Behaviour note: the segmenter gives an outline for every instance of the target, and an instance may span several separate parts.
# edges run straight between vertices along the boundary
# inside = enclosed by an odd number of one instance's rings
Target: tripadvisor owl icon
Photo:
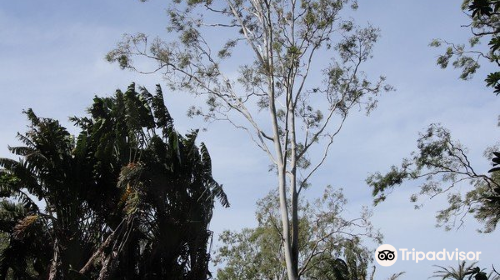
[[[384,266],[392,266],[397,260],[397,251],[392,245],[386,244],[382,244],[384,245],[379,246],[376,251],[375,254],[375,259],[379,265]]]

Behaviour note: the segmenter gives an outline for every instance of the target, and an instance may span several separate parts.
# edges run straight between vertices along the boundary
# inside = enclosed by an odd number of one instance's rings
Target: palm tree
[[[46,252],[50,252],[50,246],[43,242],[49,237],[44,229],[37,216],[30,214],[27,208],[20,203],[15,203],[3,199],[0,203],[0,231],[2,234],[1,239],[3,244],[0,250],[0,279],[29,279],[42,273],[48,262],[50,256]]]
[[[117,206],[123,213],[113,232],[82,269],[79,273],[86,274],[99,270],[99,279],[116,277],[125,279],[131,275],[141,275],[142,279],[151,279],[162,278],[167,274],[173,279],[204,279],[208,277],[208,260],[207,245],[211,237],[208,227],[214,206],[214,198],[217,197],[226,208],[229,204],[221,186],[212,178],[211,160],[207,149],[202,142],[199,149],[195,146],[197,131],[192,132],[183,137],[174,130],[173,121],[164,104],[161,89],[158,85],[155,96],[142,87],[140,94],[135,91],[135,86],[131,85],[125,93],[118,91],[114,98],[95,98],[90,111],[93,116],[89,119],[74,119],[80,126],[91,133],[80,134],[78,142],[93,143],[92,157],[99,158],[108,151],[114,154],[110,157],[116,161],[111,166],[121,167],[113,171],[119,180],[116,184],[121,193]],[[96,265],[95,259],[101,259],[101,265]],[[118,127],[122,129],[110,129]]]
[[[447,267],[437,266],[442,270],[435,271],[432,277],[437,278],[445,279],[466,280],[472,279],[479,280],[500,280],[500,275],[493,275],[493,271],[488,275],[479,268],[480,267],[475,266],[478,262],[474,262],[467,266],[465,260],[458,264],[458,268],[451,267],[445,268]]]
[[[88,226],[93,223],[82,194],[88,185],[80,169],[79,159],[74,157],[72,151],[75,147],[73,139],[65,128],[60,125],[58,121],[46,118],[39,118],[31,109],[24,112],[30,122],[30,130],[23,135],[19,134],[18,137],[24,145],[19,147],[9,147],[11,152],[21,158],[17,160],[4,158],[0,159],[3,177],[9,179],[2,182],[2,188],[11,197],[18,198],[22,203],[27,214],[12,228],[11,234],[17,230],[22,232],[34,225],[44,226],[43,231],[47,231],[52,248],[52,253],[49,274],[49,279],[65,279],[71,266],[75,267],[81,264],[83,255],[89,245],[84,238]],[[44,210],[39,209],[36,199],[40,201],[46,206]]]
[[[32,246],[38,241],[50,247],[35,257],[25,254],[26,249],[17,249],[26,263],[38,258],[39,269],[29,276],[24,268],[15,267],[6,257],[0,259],[0,279],[7,277],[2,271],[14,271],[19,279],[66,279],[86,276],[92,279],[164,279],[167,275],[173,279],[205,279],[209,277],[208,266],[209,256],[207,246],[212,234],[208,229],[216,196],[226,208],[229,204],[221,186],[212,177],[210,156],[203,142],[199,148],[195,145],[197,130],[183,137],[174,130],[173,121],[164,104],[161,88],[153,95],[143,88],[138,94],[133,83],[124,94],[118,90],[114,97],[104,98],[95,97],[87,117],[70,119],[82,130],[76,139],[56,120],[37,117],[31,109],[26,111],[30,125],[28,133],[17,135],[25,146],[10,148],[11,152],[19,156],[19,160],[0,159],[0,196],[19,200],[22,210],[15,219],[0,230],[14,236],[15,232],[23,233],[32,228],[37,230],[35,235],[17,234],[21,236],[33,236],[32,241],[23,243]],[[46,209],[39,209],[38,200],[44,202]],[[0,216],[0,225],[7,220]],[[7,248],[2,255],[9,253]]]

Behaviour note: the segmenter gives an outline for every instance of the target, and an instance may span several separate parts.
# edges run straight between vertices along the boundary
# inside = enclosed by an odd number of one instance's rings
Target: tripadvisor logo
[[[375,258],[378,264],[382,266],[391,266],[397,261],[398,257],[397,251],[392,245],[386,244],[382,244],[384,245],[379,246],[376,251],[375,254]]]
[[[456,260],[463,261],[467,260],[472,261],[479,261],[479,256],[482,252],[468,252],[460,251],[457,249],[453,251],[448,251],[444,249],[440,251],[431,251],[427,252],[417,251],[414,249],[410,250],[405,248],[400,248],[399,253],[401,257],[401,261],[413,261],[417,263],[424,260],[436,261]],[[375,253],[375,259],[379,265],[384,266],[392,266],[398,259],[398,250],[390,244],[385,244],[378,247]]]

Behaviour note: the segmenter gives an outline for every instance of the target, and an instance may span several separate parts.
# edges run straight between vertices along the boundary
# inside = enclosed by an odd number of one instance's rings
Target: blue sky
[[[336,141],[329,159],[313,181],[314,185],[307,195],[313,197],[320,193],[322,186],[330,184],[336,187],[343,187],[350,202],[349,211],[355,215],[362,205],[371,205],[371,193],[364,180],[370,173],[386,170],[415,149],[418,133],[431,123],[441,123],[452,131],[452,135],[469,148],[471,160],[481,173],[489,169],[489,163],[481,156],[485,148],[496,143],[500,135],[496,125],[500,99],[484,86],[483,78],[491,69],[485,64],[473,80],[465,82],[458,79],[459,72],[450,69],[440,70],[434,61],[441,51],[427,47],[431,39],[439,37],[454,42],[467,42],[469,30],[461,27],[469,22],[460,10],[458,1],[446,0],[435,1],[383,0],[377,1],[359,0],[359,10],[353,15],[359,24],[369,23],[381,28],[382,36],[375,48],[374,59],[364,68],[370,76],[385,75],[397,91],[381,96],[378,107],[368,118],[362,113],[352,114]],[[106,62],[103,57],[125,33],[141,32],[166,38],[166,15],[164,11],[167,1],[152,0],[146,3],[133,0],[47,1],[22,0],[0,2],[0,151],[0,156],[8,156],[7,145],[16,145],[16,131],[24,131],[27,123],[20,111],[31,107],[40,115],[66,121],[69,116],[82,114],[94,95],[111,95],[118,88],[124,89],[133,81],[150,89],[157,83],[165,84],[161,77],[153,75],[146,76],[119,70],[117,66]],[[216,123],[208,126],[208,130],[200,135],[212,154],[215,177],[224,185],[232,204],[230,209],[217,209],[211,226],[217,235],[224,229],[235,229],[255,225],[254,214],[256,200],[264,196],[275,184],[272,174],[267,173],[269,163],[266,155],[256,149],[243,132],[235,131],[226,124]],[[443,197],[427,201],[424,209],[416,211],[409,202],[409,195],[415,191],[415,184],[406,184],[394,192],[385,203],[375,208],[374,223],[385,235],[384,241],[398,248],[414,248],[423,251],[455,250],[482,251],[480,266],[489,267],[496,261],[498,267],[498,232],[488,235],[478,235],[475,230],[479,227],[471,217],[461,229],[449,232],[435,228],[435,212],[444,202]],[[184,116],[188,106],[203,101],[181,93],[168,93],[166,99],[179,131],[186,132],[191,128],[207,127],[202,121]],[[433,264],[456,266],[456,262],[424,262],[418,264],[400,262],[389,268],[377,267],[377,280],[398,271],[406,271],[405,279],[424,279],[432,275]]]

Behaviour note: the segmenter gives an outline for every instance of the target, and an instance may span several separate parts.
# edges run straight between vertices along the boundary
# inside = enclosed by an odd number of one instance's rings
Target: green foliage
[[[461,224],[463,217],[467,214],[473,214],[476,219],[484,224],[484,232],[493,232],[500,219],[500,181],[496,172],[490,176],[477,173],[473,168],[468,158],[466,149],[452,139],[449,131],[436,124],[430,126],[426,132],[421,134],[417,142],[418,151],[412,153],[410,158],[404,159],[400,167],[393,166],[387,174],[375,173],[368,177],[367,182],[373,189],[374,203],[376,204],[384,200],[389,192],[406,181],[415,180],[420,184],[418,193],[412,195],[411,201],[417,203],[416,208],[422,206],[418,202],[419,197],[424,195],[432,197],[446,193],[449,205],[436,214],[438,225],[444,225],[447,230]],[[467,182],[470,186],[466,192],[455,191],[456,189],[465,187]]]
[[[448,46],[445,53],[437,58],[437,64],[443,68],[447,67],[450,60],[454,58],[453,67],[463,70],[459,77],[464,80],[470,79],[476,72],[480,65],[479,63],[481,59],[485,59],[490,62],[500,66],[500,34],[497,27],[500,17],[499,9],[500,5],[500,1],[494,0],[464,0],[462,6],[462,10],[470,17],[471,23],[466,27],[470,27],[473,35],[470,39],[468,48],[463,45],[450,43],[444,40],[438,39],[434,39],[429,45],[433,47],[439,47],[443,44]],[[491,72],[485,80],[488,87],[492,87],[497,95],[500,94],[500,76],[499,72]],[[484,51],[476,46],[483,40],[488,40],[489,51]]]
[[[447,279],[462,280],[468,280],[472,279],[479,280],[500,280],[500,274],[496,273],[496,271],[492,271],[488,274],[478,267],[474,267],[477,263],[475,262],[469,265],[468,266],[464,260],[458,266],[458,268],[450,267],[448,268],[440,266],[435,266],[441,269],[434,272],[433,278],[439,278],[443,280]]]
[[[189,116],[202,115],[208,120],[230,120],[230,111],[237,111],[252,122],[252,113],[248,106],[255,104],[262,110],[270,110],[269,102],[286,103],[286,94],[296,94],[292,108],[312,107],[315,117],[305,112],[296,114],[297,125],[307,132],[304,138],[319,140],[314,134],[327,134],[322,128],[334,120],[329,117],[333,111],[344,117],[348,111],[362,104],[369,111],[375,107],[375,97],[380,91],[392,90],[383,77],[373,83],[367,79],[359,66],[371,57],[372,48],[378,37],[379,29],[369,26],[365,28],[356,26],[351,20],[339,20],[341,11],[351,5],[352,10],[357,8],[356,1],[339,0],[335,1],[302,1],[292,7],[285,0],[262,6],[243,1],[231,1],[221,6],[211,1],[180,1],[169,9],[170,22],[167,29],[178,35],[178,42],[167,42],[157,38],[152,39],[141,33],[133,35],[127,34],[107,56],[107,61],[119,63],[120,67],[147,73],[165,70],[165,77],[173,89],[185,90],[197,95],[207,95],[206,108],[191,108]],[[321,49],[335,51],[330,65],[324,66],[325,84],[308,89],[305,82],[309,73],[309,65],[316,63],[315,56]],[[235,50],[246,52],[253,50],[248,57],[255,60],[251,63],[237,66],[240,76],[233,81],[229,81],[223,70],[226,66],[236,67],[229,59]],[[205,33],[204,25],[222,28],[227,36],[226,43],[210,45]],[[153,58],[158,63],[157,68],[150,70],[135,69],[134,58]],[[274,15],[268,24],[274,27],[268,34],[261,18],[257,15],[266,12]],[[197,18],[199,12],[213,13],[217,23],[205,23],[203,18]],[[287,131],[289,113],[278,121],[282,131]],[[241,95],[234,90],[236,85],[246,89]],[[269,98],[270,91],[275,92],[275,101]],[[245,40],[252,49],[247,49],[242,45]],[[266,36],[272,36],[272,40],[266,45]],[[296,93],[292,93],[296,84],[300,85]],[[234,124],[239,128],[247,127],[243,124]],[[333,71],[337,75],[327,75]],[[272,70],[269,64],[272,58]],[[287,139],[280,139],[283,144]],[[274,82],[270,83],[271,76]]]
[[[56,120],[38,117],[31,109],[25,112],[30,122],[29,131],[18,136],[25,146],[9,148],[11,152],[19,156],[20,160],[0,159],[0,192],[3,197],[21,202],[16,204],[4,200],[0,206],[0,232],[9,236],[9,241],[0,258],[0,280],[9,273],[16,279],[85,279],[163,279],[168,276],[174,279],[208,279],[208,244],[212,234],[208,229],[216,199],[227,208],[229,203],[222,187],[212,177],[211,160],[205,145],[195,146],[197,130],[183,136],[174,131],[173,121],[164,104],[161,88],[157,86],[156,94],[151,94],[143,87],[138,93],[133,83],[124,94],[118,90],[113,97],[95,97],[88,111],[90,116],[70,119],[82,130],[75,139]],[[45,209],[39,209],[33,196],[45,203]]]
[[[498,95],[500,92],[500,72],[493,72],[489,74],[485,80],[487,84],[487,86],[493,87],[495,89],[495,93]]]
[[[381,243],[381,236],[372,226],[369,220],[371,214],[367,209],[363,209],[361,217],[352,219],[347,219],[343,217],[344,208],[347,202],[341,191],[335,191],[329,186],[322,197],[312,202],[304,202],[299,205],[300,212],[299,235],[301,255],[299,268],[301,279],[347,279],[368,279],[367,274],[368,264],[372,259],[372,252],[362,244],[362,237],[367,237],[378,243]],[[257,228],[246,228],[238,232],[228,231],[224,232],[218,237],[222,244],[218,250],[214,260],[216,265],[223,266],[217,270],[217,279],[221,280],[238,279],[284,279],[286,274],[282,244],[282,229],[279,214],[279,201],[276,193],[272,192],[257,203],[256,215],[258,223]]]

